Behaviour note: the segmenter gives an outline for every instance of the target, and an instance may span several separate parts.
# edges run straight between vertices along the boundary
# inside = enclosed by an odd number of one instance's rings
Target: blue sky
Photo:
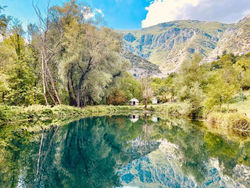
[[[115,29],[136,29],[141,27],[141,22],[146,16],[147,10],[146,12],[145,7],[149,6],[150,2],[146,0],[85,0],[86,5],[91,6],[94,10],[94,8],[102,10],[104,15],[103,19],[106,26],[111,27]],[[35,13],[32,6],[32,0],[0,0],[0,5],[6,5],[7,7],[4,12],[5,14],[10,15],[16,17],[20,19],[24,25],[26,25],[31,22],[36,22],[36,18]],[[34,0],[39,2],[39,7],[41,7],[41,10],[45,10],[48,0]],[[68,0],[51,0],[51,5],[56,4],[62,4]]]
[[[101,10],[103,14],[103,19],[105,22],[106,26],[116,29],[138,29],[144,27],[148,27],[160,23],[174,20],[185,19],[192,19],[208,21],[217,21],[227,23],[232,23],[237,21],[246,15],[250,13],[250,5],[249,0],[85,0],[84,2],[95,10]],[[5,15],[6,14],[20,19],[24,25],[36,22],[36,17],[32,5],[32,0],[0,0],[0,6],[6,5]],[[45,10],[48,0],[33,0],[40,3],[38,3],[41,10]],[[51,5],[57,4],[61,5],[68,0],[51,0]]]

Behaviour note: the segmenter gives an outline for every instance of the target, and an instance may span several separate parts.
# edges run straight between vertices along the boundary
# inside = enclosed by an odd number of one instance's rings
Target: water
[[[155,116],[143,118],[136,116],[130,117],[121,116],[88,118],[73,122],[61,127],[54,126],[40,131],[34,131],[34,125],[10,125],[0,128],[0,187],[33,187],[50,188],[65,187],[69,188],[82,187],[90,188],[95,187],[168,187],[250,187],[250,142],[242,144],[230,141],[201,129],[201,125],[183,120],[161,120]]]

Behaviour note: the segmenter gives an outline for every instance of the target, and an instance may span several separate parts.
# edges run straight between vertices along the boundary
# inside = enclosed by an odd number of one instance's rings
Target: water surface
[[[183,120],[162,120],[154,116],[146,116],[140,117],[136,115],[131,117],[122,116],[85,118],[60,127],[54,126],[38,132],[29,130],[24,127],[33,125],[22,126],[18,125],[5,126],[0,129],[0,187],[37,187],[41,188],[60,187],[85,187],[89,188],[96,187],[207,187],[250,187],[250,142],[242,144],[230,141],[201,129],[199,123],[194,123]]]

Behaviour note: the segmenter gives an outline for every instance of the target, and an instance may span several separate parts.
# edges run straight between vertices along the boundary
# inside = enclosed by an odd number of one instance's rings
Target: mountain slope
[[[166,74],[173,71],[177,70],[179,66],[184,59],[189,58],[195,53],[200,53],[206,58],[210,52],[215,49],[218,41],[223,34],[231,25],[214,22],[205,22],[190,20],[186,21],[175,21],[161,24],[151,27],[140,30],[130,31],[120,31],[123,35],[125,43],[124,46],[127,50],[133,53],[138,56],[145,58],[154,64],[158,65],[161,71]]]
[[[132,53],[132,52],[125,50],[124,50],[122,54],[123,57],[130,61],[131,65],[131,69],[129,71],[134,77],[139,78],[145,76],[160,76],[161,74],[161,72],[158,65],[156,65],[147,60],[146,59]]]
[[[220,39],[215,49],[209,56],[209,57],[204,59],[204,62],[208,62],[213,61],[217,59],[217,56],[221,56],[224,52],[236,54],[245,54],[249,52],[250,50],[250,14],[243,19],[237,23],[233,25],[232,26],[232,27],[226,30],[223,35]]]

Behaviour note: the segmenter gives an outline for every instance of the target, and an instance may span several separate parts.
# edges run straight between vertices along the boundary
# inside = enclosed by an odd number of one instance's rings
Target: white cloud
[[[237,21],[243,17],[241,16],[249,14],[250,6],[249,0],[189,0],[152,0],[151,4],[145,8],[148,12],[145,19],[141,22],[143,28],[155,25],[161,23],[175,20],[186,19],[192,19],[210,21],[216,21],[228,23],[232,23]]]
[[[164,22],[166,22],[174,20],[181,18],[185,18],[185,15],[183,11],[186,7],[190,6],[194,7],[198,5],[200,1],[201,0],[155,0],[149,5],[151,6],[145,8],[148,12],[145,20],[142,21],[142,28],[147,27],[158,24]]]
[[[94,9],[94,13],[95,12],[99,14],[103,17],[104,17],[104,14],[101,9]]]
[[[104,14],[101,9],[98,9],[96,8],[92,10],[91,8],[85,6],[84,8],[83,6],[82,13],[83,14],[85,19],[88,20],[93,19],[97,16],[105,17],[104,16]]]

